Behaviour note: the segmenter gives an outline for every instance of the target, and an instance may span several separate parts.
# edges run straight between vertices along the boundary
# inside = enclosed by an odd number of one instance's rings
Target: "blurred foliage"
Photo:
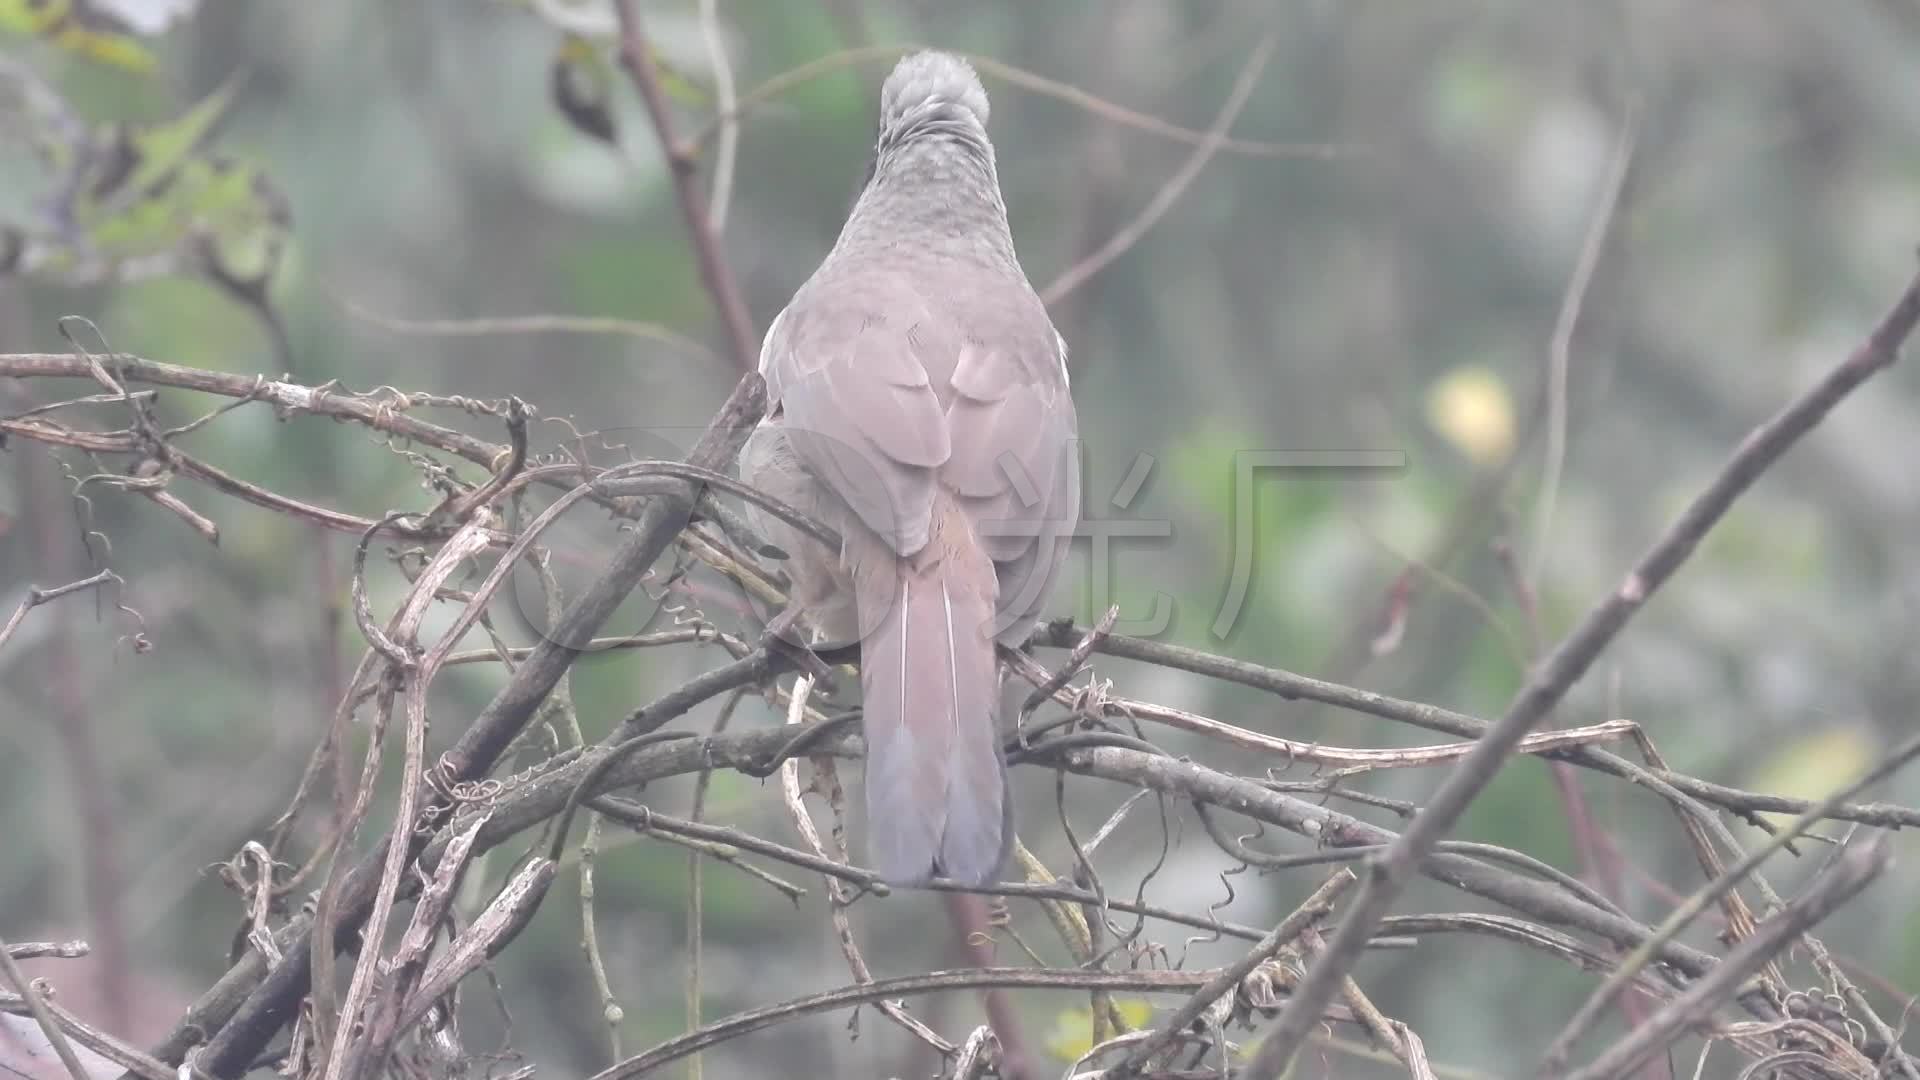
[[[153,71],[157,62],[153,54],[129,28],[114,9],[127,3],[101,5],[80,0],[0,0],[0,31],[33,36],[84,59],[144,75]]]
[[[1266,18],[1281,20],[1280,50],[1233,135],[1326,150],[1272,158],[1222,150],[1158,227],[1053,311],[1072,348],[1093,518],[1169,524],[1169,536],[1114,539],[1102,595],[1083,549],[1056,608],[1144,619],[1167,596],[1170,639],[1488,716],[1519,686],[1532,629],[1499,541],[1531,566],[1532,620],[1549,644],[1607,589],[1744,433],[1851,347],[1908,277],[1920,228],[1920,9],[1880,0],[1689,5],[1561,0],[1425,6],[1110,0],[991,6],[849,0],[734,0],[718,7],[741,94],[793,68],[871,45],[928,42],[985,55],[1191,129],[1206,126]],[[434,320],[550,314],[618,316],[717,341],[650,125],[613,62],[604,4],[582,0],[151,4],[0,0],[0,210],[13,274],[0,280],[0,350],[61,350],[60,315],[91,317],[115,349],[194,366],[487,398],[513,393],[611,443],[684,445],[732,381],[729,369],[652,335],[447,333]],[[220,972],[243,905],[199,868],[227,858],[279,812],[362,644],[343,606],[352,543],[183,483],[175,491],[222,527],[218,550],[146,501],[94,491],[92,512],[156,648],[134,657],[111,603],[40,611],[0,658],[0,813],[17,825],[0,856],[0,921],[9,937],[92,937],[103,962],[60,982],[68,1006],[148,1040]],[[1899,367],[1844,406],[1734,512],[1561,709],[1556,723],[1635,718],[1677,768],[1731,784],[1818,795],[1911,725],[1920,601],[1919,373]],[[851,53],[744,110],[726,252],[762,328],[829,247],[862,174],[884,55]],[[990,77],[1001,176],[1027,272],[1043,285],[1127,223],[1192,147]],[[1369,955],[1358,975],[1386,1012],[1413,1024],[1436,1062],[1499,1071],[1533,1056],[1592,983],[1504,944],[1454,940]],[[249,406],[185,437],[202,454],[268,489],[366,515],[428,504],[420,473],[365,432]],[[610,832],[598,869],[600,925],[630,1047],[682,1029],[687,884],[683,850]],[[706,1017],[847,982],[817,881],[797,911],[752,879],[715,864],[705,872]],[[607,1047],[566,879],[500,967],[519,1051],[563,1074],[601,1068]],[[89,463],[14,442],[0,458],[0,597],[88,572],[69,488]],[[1641,119],[1629,175],[1571,343],[1565,464],[1547,533],[1533,532],[1544,454],[1534,409],[1554,324],[1629,106]],[[709,1075],[911,1075],[919,1068],[892,1027],[868,1013],[793,1024],[709,1054]],[[1297,738],[1380,747],[1442,740],[1365,718],[1103,660],[1118,690]],[[1186,815],[1170,813],[1175,849],[1147,899],[1265,925],[1313,887],[1311,874],[1237,874]],[[1651,919],[1699,880],[1668,813],[1645,793],[1582,778],[1597,819],[1627,859],[1622,906]],[[1920,987],[1913,859],[1830,926],[1830,943],[1892,987]],[[1461,830],[1582,871],[1545,769],[1526,761],[1506,770]],[[717,89],[693,2],[642,3],[685,135],[711,166]],[[591,657],[573,682],[588,738],[721,654],[690,650]],[[913,895],[854,909],[876,974],[957,963],[935,900]],[[1262,477],[1250,498],[1235,490],[1234,453],[1251,449],[1404,449],[1410,466],[1394,478]],[[770,785],[719,775],[708,817],[792,839]],[[1069,866],[1049,778],[1016,770],[1024,838],[1051,867]],[[1162,848],[1158,815],[1139,808],[1103,849],[1108,882],[1135,882]],[[1212,637],[1243,503],[1253,507],[1248,607],[1224,642]],[[434,701],[434,746],[444,746],[501,680],[475,664]],[[1066,1056],[1079,1045],[1084,1001],[1022,995],[1034,1040]],[[617,539],[604,520],[569,523],[560,576],[576,586]],[[1065,789],[1074,824],[1094,829],[1124,794],[1083,779]],[[1158,925],[1150,935],[1192,965],[1236,955],[1234,945]],[[949,1035],[978,1019],[977,1002],[957,994],[916,1008]],[[1368,790],[1418,802],[1437,773],[1368,777]],[[1014,905],[1015,929],[1056,962],[1064,955],[1033,907]],[[218,402],[170,391],[155,408],[182,424]],[[1423,883],[1403,910],[1458,910],[1462,895]],[[376,550],[375,608],[405,585]],[[433,418],[500,441],[498,424],[442,410]],[[500,1033],[498,1014],[474,1002],[472,1045]],[[646,799],[684,813],[689,785],[661,784]],[[1165,739],[1203,761],[1249,768],[1215,747]],[[1152,473],[1124,507],[1115,499],[1141,454]],[[1920,778],[1901,777],[1875,796],[1920,803]],[[45,399],[45,387],[4,386],[0,409]],[[502,850],[474,877],[497,883],[513,858]],[[1825,849],[1776,868],[1788,886]],[[83,836],[90,805],[118,831]],[[543,419],[539,448],[573,436]],[[1340,1076],[1391,1074],[1335,1058]],[[750,700],[735,725],[773,721]]]
[[[158,275],[194,274],[202,277],[258,315],[284,358],[287,346],[267,293],[282,256],[291,224],[287,200],[262,167],[210,148],[213,133],[228,112],[240,83],[232,78],[170,121],[150,124],[114,123],[93,130],[31,73],[10,63],[0,67],[0,81],[10,82],[21,138],[35,148],[49,182],[26,223],[0,223],[0,275],[19,273],[76,286]]]
[[[1071,1062],[1080,1058],[1092,1048],[1093,1026],[1093,1008],[1084,1006],[1066,1009],[1055,1016],[1053,1029],[1044,1035],[1044,1043],[1048,1052],[1062,1061]],[[1144,999],[1114,999],[1113,1005],[1122,1019],[1132,1028],[1137,1030],[1150,1024],[1155,1014],[1154,1005]]]

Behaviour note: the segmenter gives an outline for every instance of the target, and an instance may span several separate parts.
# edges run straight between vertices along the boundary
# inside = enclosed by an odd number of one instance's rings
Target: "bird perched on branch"
[[[901,59],[882,87],[878,136],[868,179],[831,252],[771,325],[760,354],[771,410],[741,452],[742,478],[836,529],[844,543],[833,552],[768,515],[754,515],[769,537],[790,554],[791,604],[769,627],[782,632],[797,618],[828,640],[860,639],[869,859],[885,881],[920,884],[936,873],[976,885],[993,881],[1011,842],[1011,810],[995,715],[999,685],[994,643],[1023,641],[1045,602],[1079,515],[1077,420],[1069,393],[1065,345],[1017,261],[987,131],[988,97],[970,65],[951,54],[923,52]]]

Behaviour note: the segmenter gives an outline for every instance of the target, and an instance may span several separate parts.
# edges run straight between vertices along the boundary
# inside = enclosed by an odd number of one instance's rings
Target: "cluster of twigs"
[[[1111,623],[1049,622],[1005,662],[1034,687],[1007,752],[1015,767],[1107,781],[1134,793],[1087,839],[1060,818],[1074,865],[1059,874],[1017,844],[1021,880],[967,894],[944,881],[956,919],[984,926],[974,967],[882,980],[869,972],[845,911],[890,891],[849,857],[836,759],[859,756],[858,733],[817,701],[810,672],[782,682],[792,658],[686,604],[670,628],[606,639],[595,635],[634,588],[670,589],[657,565],[700,566],[766,604],[783,595],[777,557],[745,528],[729,501],[747,498],[827,539],[824,528],[730,479],[727,470],[766,403],[758,376],[745,375],[684,461],[597,465],[578,453],[534,450],[527,405],[231,375],[105,352],[0,355],[0,377],[88,381],[87,391],[0,417],[0,437],[83,455],[97,466],[75,488],[115,488],[155,502],[212,541],[218,528],[175,490],[180,479],[358,539],[351,608],[366,647],[286,813],[224,869],[246,900],[246,934],[232,966],[154,1047],[137,1050],[52,1005],[12,962],[37,946],[0,946],[0,971],[17,990],[0,1007],[31,1014],[77,1077],[88,1075],[69,1039],[148,1080],[166,1080],[185,1061],[200,1075],[231,1078],[266,1062],[295,1077],[451,1076],[479,1057],[460,1041],[459,992],[546,902],[574,816],[585,815],[581,893],[592,977],[608,1016],[614,1061],[599,1078],[637,1077],[743,1034],[807,1014],[870,1005],[936,1052],[953,1079],[1037,1075],[1005,997],[988,995],[990,1025],[943,1034],[904,1008],[902,998],[940,990],[1054,988],[1091,994],[1094,1040],[1069,1077],[1278,1077],[1306,1044],[1331,1041],[1432,1077],[1420,1033],[1376,1008],[1351,973],[1364,946],[1457,933],[1493,936],[1602,977],[1536,1070],[1541,1076],[1624,1076],[1689,1033],[1745,1055],[1745,1075],[1920,1079],[1920,1067],[1810,929],[1868,885],[1888,862],[1884,830],[1920,824],[1920,810],[1854,798],[1920,751],[1911,739],[1850,788],[1817,803],[1731,788],[1668,769],[1645,733],[1628,721],[1532,732],[1735,499],[1849,392],[1892,360],[1920,317],[1918,278],[1857,351],[1739,446],[1709,486],[1561,645],[1546,653],[1505,715],[1492,721],[1243,661],[1111,633]],[[693,870],[718,859],[791,896],[802,890],[781,872],[823,876],[852,984],[709,1022],[633,1055],[619,1045],[619,1008],[595,940],[590,873],[606,822],[687,848]],[[1604,893],[1521,852],[1445,838],[1497,769],[1520,753],[1629,782],[1665,802],[1688,837],[1705,882],[1657,928],[1636,921]],[[184,448],[181,437],[250,405],[365,426],[418,467],[440,498],[430,508],[375,516],[303,502],[248,481]],[[1190,808],[1234,866],[1326,872],[1310,898],[1270,929],[1150,904],[1101,873],[1100,845],[1144,799]],[[1129,697],[1087,668],[1104,655],[1373,715],[1465,741],[1391,750],[1303,743],[1249,726]],[[565,693],[568,668],[588,649],[677,647],[725,657],[589,744]],[[621,4],[624,62],[668,151],[681,208],[736,359],[749,369],[753,333],[722,259],[689,147],[676,139],[636,18]],[[631,797],[649,782],[722,770],[782,779],[783,802],[804,847],[690,817],[665,815]],[[595,581],[569,599],[553,585],[543,533],[582,502],[625,519],[624,538]],[[443,754],[427,753],[427,695],[452,664],[500,663],[506,682],[476,717],[439,720],[460,735]],[[372,733],[356,782],[309,851],[293,851],[295,827],[357,720]],[[1758,871],[1762,860],[1824,821],[1853,825],[1800,896],[1782,898]],[[1039,904],[1071,963],[991,964],[1013,900]],[[509,646],[488,615],[517,571],[539,578],[550,619],[532,647]],[[1240,960],[1219,969],[1187,970],[1147,936],[1156,921],[1250,943]],[[1498,906],[1504,914],[1387,914],[1412,877],[1426,876]],[[1419,808],[1360,791],[1355,780],[1379,769],[1447,768],[1447,781]],[[1150,734],[1161,727],[1261,756],[1261,773],[1209,768],[1164,750]],[[369,553],[379,539],[412,545],[396,562],[410,585],[393,611],[375,612],[367,585]],[[525,849],[475,912],[453,902],[477,855],[515,841]],[[369,854],[354,856],[392,742],[402,761],[396,809]],[[1629,1000],[1645,1007],[1632,1031],[1580,1066],[1572,1051],[1602,1012]],[[92,577],[32,592],[0,629],[0,647],[34,607],[86,589],[117,587],[130,568],[103,565]],[[778,701],[790,722],[769,730],[728,731],[733,704],[750,692]],[[168,424],[152,388],[188,389],[228,399],[203,417]],[[1232,818],[1304,837],[1308,853],[1276,856],[1248,846]],[[507,440],[496,444],[420,418],[430,408],[497,420]],[[1681,943],[1679,934],[1710,906],[1726,919],[1724,955]],[[1110,997],[1118,991],[1167,995],[1173,1007],[1155,1024],[1131,1023]],[[669,728],[694,707],[726,701],[708,732]],[[1222,147],[1242,86],[1198,145],[1196,156]],[[1791,949],[1813,964],[1820,989],[1799,991],[1786,972]],[[1398,833],[1331,802],[1391,811],[1409,823]],[[539,729],[571,734],[518,773]],[[1750,851],[1726,827],[1729,816],[1772,833]],[[524,525],[521,503],[537,487],[560,494]],[[823,836],[805,799],[824,794],[833,827]],[[1229,1036],[1241,1028],[1262,1032],[1249,1059]],[[68,421],[103,411],[126,418],[120,427]],[[479,630],[491,647],[456,653]]]
[[[346,812],[295,868],[288,842],[310,790],[228,869],[249,900],[245,953],[160,1045],[140,1053],[21,992],[18,1006],[138,1074],[158,1078],[189,1056],[203,1074],[228,1077],[269,1058],[291,1075],[360,1078],[394,1066],[420,1076],[460,1059],[454,991],[512,939],[546,895],[575,810],[612,822],[749,870],[791,894],[769,863],[825,876],[855,985],[713,1022],[613,1064],[602,1077],[633,1077],[747,1031],[822,1010],[870,1002],[946,1057],[954,1076],[1014,1075],[1023,1067],[983,1030],[954,1040],[897,1006],[900,996],[942,989],[1055,986],[1096,994],[1096,1046],[1071,1070],[1074,1076],[1225,1075],[1234,1023],[1280,1014],[1241,1075],[1272,1076],[1325,1025],[1358,1025],[1364,1040],[1429,1076],[1419,1034],[1377,1012],[1350,974],[1357,947],[1380,939],[1462,932],[1499,936],[1606,977],[1541,1065],[1546,1075],[1619,1076],[1690,1030],[1735,1045],[1761,1068],[1798,1076],[1919,1075],[1896,1034],[1807,930],[1869,883],[1887,862],[1884,837],[1847,838],[1803,895],[1783,900],[1757,871],[1762,860],[1825,820],[1882,830],[1920,824],[1920,809],[1854,800],[1858,791],[1920,753],[1920,738],[1898,747],[1856,785],[1816,804],[1725,787],[1667,769],[1642,731],[1627,721],[1527,734],[1631,614],[1666,579],[1736,494],[1851,388],[1888,362],[1920,314],[1919,278],[1866,343],[1817,386],[1747,438],[1697,504],[1542,665],[1507,715],[1494,722],[1245,662],[1054,620],[1005,660],[1035,687],[1008,755],[1016,766],[1103,779],[1194,807],[1211,838],[1239,865],[1273,868],[1341,864],[1307,903],[1268,932],[1128,898],[1099,872],[1098,847],[1139,800],[1131,799],[1090,839],[1069,834],[1076,865],[1056,876],[1022,847],[1023,881],[983,891],[1040,903],[1074,959],[1072,967],[986,967],[875,981],[844,917],[846,906],[889,890],[849,860],[833,758],[858,755],[858,735],[809,701],[807,677],[780,684],[787,657],[695,611],[667,630],[598,640],[600,624],[670,550],[766,601],[780,597],[778,563],[722,501],[748,497],[824,536],[824,528],[728,479],[724,471],[765,404],[758,376],[744,377],[686,460],[600,467],[565,452],[533,453],[526,405],[381,391],[362,394],[87,352],[0,355],[0,376],[91,380],[92,390],[0,418],[0,435],[87,455],[97,470],[81,481],[160,500],[181,476],[325,527],[359,533],[352,610],[368,646],[307,773],[311,782],[359,715],[374,736]],[[1689,836],[1707,882],[1658,928],[1639,924],[1593,888],[1514,850],[1446,841],[1447,828],[1495,767],[1526,753],[1629,781],[1666,801]],[[365,425],[389,439],[440,486],[439,503],[420,512],[363,517],[274,495],[186,452],[178,437],[248,402]],[[1124,695],[1085,667],[1107,655],[1359,711],[1470,741],[1390,750],[1310,744]],[[598,744],[581,740],[568,703],[549,700],[583,650],[676,645],[722,650],[725,661],[636,711]],[[806,847],[658,812],[619,793],[668,777],[721,770],[785,778],[786,802]],[[596,582],[563,606],[551,585],[542,533],[582,501],[629,519],[626,537]],[[449,663],[496,659],[511,671],[505,686],[437,759],[426,754],[426,695]],[[1450,779],[1400,834],[1326,804],[1331,798],[1412,811],[1357,790],[1355,778],[1378,769],[1447,766]],[[1208,972],[1154,969],[1150,918],[1254,942],[1241,962]],[[486,616],[517,566],[539,574],[558,617],[530,650],[508,647]],[[1158,725],[1319,774],[1306,782],[1222,772],[1165,752],[1148,735]],[[757,690],[784,703],[790,726],[701,734],[667,727],[702,702]],[[1512,914],[1385,916],[1393,895],[1417,873],[1496,903]],[[451,900],[474,855],[530,834],[541,835],[477,913],[456,912]],[[1645,1024],[1583,1068],[1568,1063],[1575,1040],[1625,991],[1656,1005]],[[367,596],[368,551],[380,537],[415,545],[398,562],[412,583],[394,611],[377,616]],[[372,854],[354,859],[389,740],[401,745],[402,779],[395,816]],[[496,773],[536,723],[572,728],[574,743],[510,778]],[[1106,1000],[1117,989],[1187,996],[1166,1022],[1135,1030]],[[141,386],[200,390],[230,399],[207,416],[170,426]],[[1281,857],[1251,849],[1224,818],[1233,814],[1310,839],[1311,853]],[[124,569],[105,567],[82,581],[33,591],[0,630],[0,645],[34,607],[89,588],[118,586]],[[1710,906],[1725,916],[1732,948],[1721,957],[1678,942],[1679,931]],[[431,406],[499,419],[508,441],[496,445],[419,418]],[[807,756],[836,816],[830,840],[816,831],[794,766]],[[1795,992],[1782,969],[1794,945],[1817,966],[1824,993]],[[524,526],[515,504],[537,483],[564,493]],[[1768,844],[1748,852],[1725,826],[1728,815],[1772,831]],[[82,426],[66,417],[101,408],[123,412],[124,426]],[[422,637],[430,610],[453,607],[446,631]],[[456,654],[476,626],[491,635],[492,649]],[[485,466],[484,479],[463,480],[445,458]],[[311,910],[285,911],[301,890],[318,890]],[[385,928],[412,905],[395,946]],[[1069,650],[1052,668],[1033,649]],[[1798,814],[1783,827],[1759,815]]]

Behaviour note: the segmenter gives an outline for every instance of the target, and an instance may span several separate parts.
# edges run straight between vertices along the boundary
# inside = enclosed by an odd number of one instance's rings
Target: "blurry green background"
[[[1336,4],[1121,0],[971,5],[840,0],[725,0],[718,14],[740,89],[843,48],[921,42],[978,53],[1196,130],[1207,127],[1269,19],[1279,44],[1233,135],[1322,149],[1278,158],[1223,150],[1137,246],[1053,309],[1072,350],[1092,516],[1172,523],[1169,538],[1115,541],[1109,595],[1094,596],[1085,547],[1054,607],[1086,618],[1114,602],[1133,620],[1170,598],[1167,639],[1492,716],[1517,688],[1530,634],[1498,544],[1535,584],[1541,632],[1550,643],[1619,576],[1749,429],[1847,353],[1909,278],[1920,228],[1920,7],[1898,2]],[[720,346],[656,144],[628,85],[612,86],[619,149],[581,135],[551,103],[548,77],[562,34],[526,6],[470,0],[206,0],[158,36],[139,39],[157,63],[146,75],[18,34],[0,46],[92,123],[169,121],[237,75],[233,109],[211,146],[259,165],[286,195],[293,233],[271,290],[301,381],[526,400],[645,451],[685,443],[733,383],[727,362],[661,340],[581,334],[424,334],[391,321],[580,313],[648,320]],[[342,608],[354,537],[316,531],[183,481],[172,490],[221,526],[218,549],[149,502],[96,488],[90,509],[154,648],[137,656],[112,605],[84,598],[34,613],[0,659],[0,934],[91,939],[93,959],[42,964],[70,1006],[140,1043],[151,1040],[220,972],[243,905],[208,872],[279,813],[362,645]],[[1556,714],[1564,725],[1624,716],[1642,723],[1677,769],[1734,785],[1815,796],[1850,778],[1914,721],[1920,372],[1898,366],[1850,400],[1742,502]],[[762,329],[830,246],[865,166],[882,57],[803,83],[745,117],[724,249]],[[1128,223],[1192,148],[988,76],[1001,177],[1027,273],[1042,286]],[[1386,1012],[1415,1026],[1435,1062],[1505,1073],[1533,1060],[1594,981],[1508,944],[1444,937],[1366,959],[1358,976]],[[280,364],[257,318],[204,281],[176,275],[87,286],[17,274],[0,280],[0,351],[65,350],[57,318],[84,314],[116,349],[180,364],[275,375]],[[433,504],[417,473],[364,430],[247,407],[186,438],[190,449],[272,490],[369,516]],[[610,830],[599,876],[600,926],[630,1052],[682,1029],[687,855]],[[817,880],[798,910],[732,868],[706,868],[704,1011],[708,1018],[848,982]],[[609,1047],[581,950],[570,874],[497,969],[513,1013],[513,1046],[555,1076],[604,1067]],[[93,466],[18,439],[0,457],[0,610],[25,591],[89,573],[68,478]],[[841,1014],[786,1025],[707,1055],[708,1075],[885,1075],[926,1071],[884,1019],[863,1011],[854,1041]],[[1380,721],[1102,660],[1118,691],[1296,738],[1372,747],[1444,741]],[[1172,852],[1146,890],[1152,901],[1267,924],[1321,879],[1317,872],[1237,873],[1186,812],[1170,809]],[[1582,778],[1620,867],[1623,905],[1650,920],[1700,881],[1670,815],[1648,794]],[[1224,642],[1210,632],[1232,559],[1235,451],[1404,449],[1410,466],[1396,477],[1271,476],[1258,485],[1248,608]],[[1568,354],[1565,461],[1547,533],[1534,531],[1547,454],[1535,407],[1559,310],[1632,115],[1632,157]],[[1870,989],[1920,986],[1912,859],[1826,928]],[[1582,870],[1544,767],[1519,762],[1474,807],[1459,832]],[[589,738],[720,654],[689,649],[586,660],[573,690]],[[876,975],[958,963],[936,899],[908,894],[854,909]],[[714,77],[692,3],[648,1],[647,25],[678,81],[676,124],[690,133],[713,112]],[[49,184],[15,110],[0,141],[0,221],[30,221]],[[716,776],[709,815],[793,842],[774,784]],[[1161,819],[1146,802],[1102,851],[1108,888],[1131,888],[1161,853]],[[1023,838],[1059,873],[1070,866],[1048,775],[1019,769]],[[449,741],[501,680],[474,665],[442,679],[434,739]],[[1082,999],[1039,992],[1019,997],[1034,1040],[1068,1047]],[[572,528],[564,582],[583,583],[614,534],[590,513]],[[1086,836],[1128,792],[1070,778],[1066,808]],[[1239,948],[1157,924],[1146,935],[1192,966],[1224,962]],[[1440,780],[1439,770],[1365,778],[1365,789],[1417,802]],[[957,1041],[979,1014],[958,995],[915,1007]],[[1284,768],[1166,734],[1162,744],[1244,772]],[[1400,911],[1473,910],[1473,898],[1423,883]],[[4,413],[84,388],[0,384]],[[469,1047],[496,1045],[498,1015],[470,994]],[[1013,904],[1020,934],[1063,957],[1035,907]],[[502,441],[499,422],[443,410],[421,415]],[[1127,507],[1109,498],[1143,453],[1153,471]],[[214,402],[163,391],[161,415],[181,423]],[[644,797],[684,813],[690,785],[661,784]],[[384,564],[374,574],[376,611],[405,587]],[[1920,778],[1906,776],[1878,796],[1920,803]],[[1395,1075],[1335,1056],[1327,1075]],[[1783,888],[1803,879],[1805,858],[1773,867]],[[775,722],[752,698],[734,724]],[[568,434],[540,423],[538,448]]]

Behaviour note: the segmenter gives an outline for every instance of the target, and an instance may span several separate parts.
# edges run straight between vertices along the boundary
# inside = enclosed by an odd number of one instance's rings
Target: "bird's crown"
[[[964,110],[984,129],[988,119],[989,105],[985,90],[971,65],[961,57],[945,52],[926,50],[902,58],[884,83],[881,95],[881,126],[884,131],[916,118],[931,109],[954,107]]]

